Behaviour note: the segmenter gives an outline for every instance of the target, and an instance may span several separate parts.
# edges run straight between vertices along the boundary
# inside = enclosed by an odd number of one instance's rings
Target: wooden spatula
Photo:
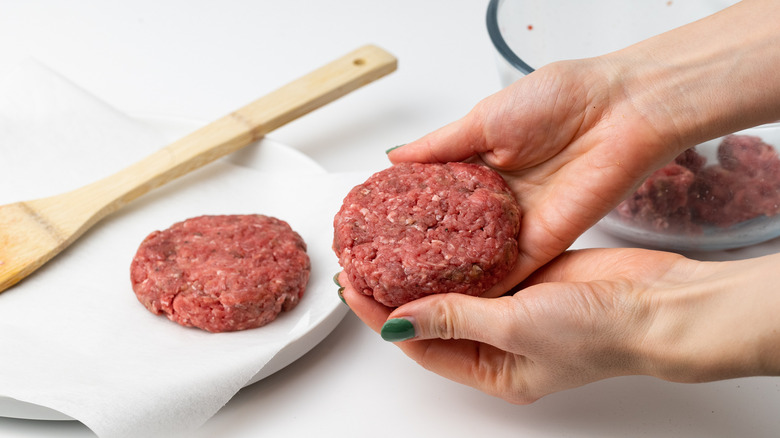
[[[69,192],[50,197],[0,206],[0,292],[20,281],[60,252],[101,219],[149,191],[257,140],[267,133],[307,113],[395,70],[397,66],[396,58],[378,47],[369,45],[358,49],[298,79],[173,143],[120,171],[103,179]]]

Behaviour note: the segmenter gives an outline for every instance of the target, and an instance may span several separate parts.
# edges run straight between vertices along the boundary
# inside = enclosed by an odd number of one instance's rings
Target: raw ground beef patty
[[[334,220],[335,235],[333,248],[352,285],[358,290],[387,306],[395,307],[426,295],[449,292],[479,296],[509,273],[518,256],[518,237],[521,214],[519,205],[501,176],[484,166],[464,163],[431,164],[402,163],[374,174],[364,183],[353,188],[346,197]]]
[[[133,289],[139,301],[153,313],[166,315],[169,319],[185,326],[193,326],[212,332],[234,331],[260,327],[274,320],[280,312],[293,309],[302,297],[310,275],[310,262],[303,239],[285,222],[275,218],[261,215],[221,215],[195,217],[175,224],[165,230],[152,232],[141,244],[131,264],[131,280]]]

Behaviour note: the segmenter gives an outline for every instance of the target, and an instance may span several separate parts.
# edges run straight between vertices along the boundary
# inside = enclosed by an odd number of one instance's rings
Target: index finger
[[[409,162],[436,163],[442,163],[465,160],[483,151],[483,143],[478,135],[472,134],[476,131],[472,121],[468,121],[466,116],[426,135],[419,139],[388,152],[388,157],[392,163]]]

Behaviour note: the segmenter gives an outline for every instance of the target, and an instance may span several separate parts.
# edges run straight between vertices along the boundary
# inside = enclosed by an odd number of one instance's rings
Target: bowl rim
[[[513,52],[502,35],[498,23],[498,10],[503,0],[490,0],[487,10],[486,19],[487,30],[490,38],[495,48],[506,62],[526,75],[532,73],[535,69],[529,65]]]

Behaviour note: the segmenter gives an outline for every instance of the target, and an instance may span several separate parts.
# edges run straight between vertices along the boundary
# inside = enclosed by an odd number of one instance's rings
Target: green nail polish
[[[340,273],[336,273],[333,277],[333,282],[339,287],[338,290],[338,295],[340,300],[345,304],[347,304],[343,296],[343,292],[346,288],[342,286],[341,285],[338,280]]]
[[[415,335],[415,331],[412,322],[407,319],[401,318],[395,318],[386,321],[382,327],[380,334],[383,339],[390,342],[397,342],[407,340],[413,338]]]
[[[392,151],[405,145],[406,144],[402,144],[390,148],[386,150],[386,154],[388,154]]]

